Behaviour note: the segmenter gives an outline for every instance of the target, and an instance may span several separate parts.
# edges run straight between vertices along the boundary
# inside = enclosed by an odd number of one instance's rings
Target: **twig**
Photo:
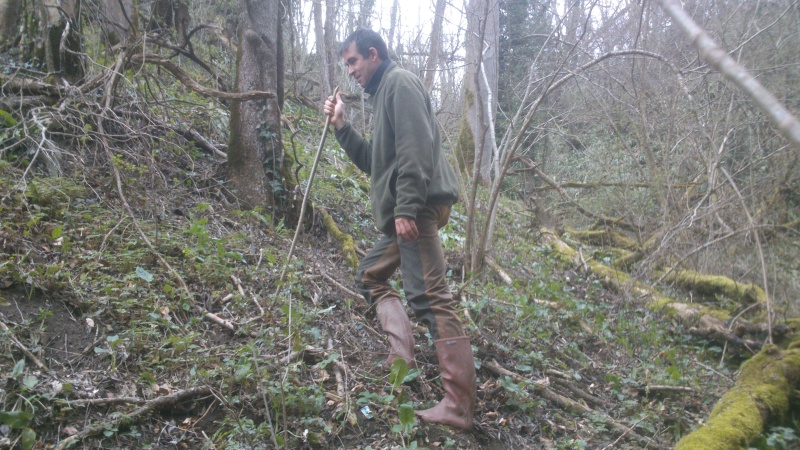
[[[352,410],[352,404],[346,385],[347,366],[341,361],[337,360],[333,362],[335,368],[334,372],[337,384],[337,395],[342,398],[342,402],[340,404],[344,411],[345,420],[352,426],[357,425],[357,418],[355,414]],[[330,337],[328,340],[328,349],[333,351],[333,341]]]
[[[323,278],[330,282],[336,286],[341,290],[351,296],[357,299],[362,299],[363,297],[353,291],[340,283],[328,275],[326,274],[322,274]]]
[[[7,332],[12,343],[16,347],[32,362],[40,369],[48,374],[51,370],[37,358],[31,351],[16,338],[4,322],[0,322],[0,330]]]
[[[207,386],[203,386],[175,392],[171,394],[153,399],[147,402],[141,407],[129,414],[125,414],[115,417],[110,420],[93,425],[72,436],[60,442],[55,448],[55,450],[63,450],[86,438],[99,434],[110,429],[117,429],[134,423],[145,418],[148,415],[153,412],[178,403],[187,399],[210,394],[212,390]]]
[[[256,351],[256,347],[254,345],[252,349],[253,355],[253,360],[255,365],[257,381],[262,397],[264,404],[267,421],[271,433],[271,437],[276,449],[280,447],[277,441],[276,433],[275,432],[272,421],[269,403],[266,396],[266,390],[262,384],[260,368],[258,363],[259,357]]]
[[[534,391],[549,400],[559,404],[569,410],[575,411],[584,415],[601,414],[591,408],[555,392],[547,387],[544,383],[530,380],[518,374],[504,368],[494,359],[488,362],[484,362],[484,367],[499,375],[507,376],[519,382],[525,382],[534,389]],[[641,435],[621,424],[609,416],[603,415],[611,427],[625,434],[631,434],[640,444],[644,444],[649,447],[661,447],[651,439]]]
[[[79,406],[90,405],[94,406],[101,405],[130,404],[143,404],[147,402],[147,400],[136,397],[117,397],[113,398],[102,398],[88,399],[66,400],[56,400],[56,402],[68,406]]]

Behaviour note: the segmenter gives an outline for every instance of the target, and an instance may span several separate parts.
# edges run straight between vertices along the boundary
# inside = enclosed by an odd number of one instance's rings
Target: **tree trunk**
[[[719,400],[710,414],[706,424],[679,441],[674,450],[691,450],[695,449],[716,450],[736,450],[746,448],[762,433],[768,423],[783,423],[787,421],[792,399],[796,394],[800,380],[800,339],[795,339],[789,349],[784,351],[773,345],[764,346],[763,350],[742,366],[736,385]]]
[[[0,48],[4,48],[8,45],[11,45],[19,34],[19,25],[21,18],[22,8],[23,4],[22,0],[0,0]]]
[[[468,25],[466,43],[467,76],[466,81],[467,97],[476,101],[468,101],[466,117],[473,138],[475,155],[474,164],[478,165],[478,182],[486,183],[490,182],[492,162],[494,158],[493,149],[497,148],[493,144],[495,137],[489,130],[489,124],[495,114],[497,105],[497,83],[499,16],[497,5],[486,0],[471,0],[467,12]]]
[[[442,27],[446,4],[446,0],[436,0],[435,15],[430,40],[430,50],[426,64],[425,73],[423,81],[426,90],[430,93],[435,76],[441,50],[442,42]]]
[[[274,208],[284,180],[282,167],[284,154],[280,126],[280,89],[283,67],[279,52],[280,18],[278,1],[272,0],[248,0],[242,2],[239,29],[239,48],[237,54],[236,91],[259,90],[277,92],[277,98],[251,101],[236,101],[232,103],[230,125],[231,130],[228,154],[228,172],[233,189],[247,207]]]
[[[339,57],[336,41],[336,15],[337,11],[336,7],[337,3],[335,0],[326,0],[324,30],[325,49],[327,56],[327,64],[328,78],[330,82],[328,93],[332,92],[336,84],[337,76],[337,64]]]
[[[117,44],[125,41],[130,30],[138,27],[137,15],[132,0],[123,0],[121,1],[109,1],[101,2],[99,6],[99,23],[108,47],[112,47]]]
[[[323,0],[318,0],[313,2],[313,12],[315,39],[315,43],[321,78],[320,95],[320,102],[324,103],[325,99],[329,92],[332,92],[331,84],[331,80],[328,69],[328,54],[326,49],[322,15]]]
[[[81,6],[81,0],[42,0],[38,5],[37,11],[39,22],[39,33],[36,53],[43,58],[47,71],[73,83],[81,79],[84,73],[81,57],[81,36],[78,28],[79,24],[78,18]]]

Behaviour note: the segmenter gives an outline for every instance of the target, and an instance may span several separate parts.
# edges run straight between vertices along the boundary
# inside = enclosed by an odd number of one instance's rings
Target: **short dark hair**
[[[372,46],[376,49],[378,57],[384,61],[389,59],[387,45],[379,34],[369,29],[359,29],[349,35],[345,41],[341,44],[338,55],[342,55],[354,42],[357,51],[363,58],[369,58],[369,50]]]

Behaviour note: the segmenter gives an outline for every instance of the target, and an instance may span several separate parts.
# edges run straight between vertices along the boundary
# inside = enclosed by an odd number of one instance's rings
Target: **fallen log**
[[[636,251],[641,249],[636,241],[620,233],[608,229],[594,230],[578,230],[567,228],[565,231],[573,238],[581,242],[593,245],[604,246],[612,246],[631,251]]]
[[[628,294],[643,302],[651,309],[680,319],[683,324],[695,334],[706,336],[755,350],[761,347],[761,342],[744,339],[731,331],[726,325],[731,318],[731,314],[727,310],[696,304],[684,303],[663,295],[653,287],[642,282],[632,279],[630,275],[624,272],[605,265],[595,260],[581,261],[579,254],[550,230],[542,229],[541,234],[543,242],[550,245],[559,260],[575,267],[585,264],[589,271],[599,278],[602,284],[608,289],[623,294]]]
[[[738,303],[747,304],[755,303],[764,304],[766,301],[766,295],[764,290],[760,287],[756,285],[748,283],[740,283],[726,276],[701,274],[701,273],[689,270],[674,270],[662,276],[664,281],[671,282],[683,288],[697,293],[701,295],[712,296],[723,295]]]
[[[737,450],[745,448],[762,433],[767,423],[783,423],[787,418],[793,397],[800,384],[800,338],[796,338],[786,351],[772,345],[767,345],[756,355],[744,364],[734,387],[721,397],[710,414],[707,423],[680,440],[674,450]]]

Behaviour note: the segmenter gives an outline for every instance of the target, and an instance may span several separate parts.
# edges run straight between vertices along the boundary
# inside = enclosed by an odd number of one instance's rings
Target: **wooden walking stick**
[[[299,216],[297,225],[287,258],[279,278],[279,281],[283,281],[284,276],[289,263],[291,260],[300,231],[303,223],[303,219],[308,199],[312,186],[319,160],[327,134],[331,119],[329,115],[325,118],[325,123],[321,139],[315,156],[301,205],[300,215]],[[339,88],[337,85],[332,95],[335,101]]]

